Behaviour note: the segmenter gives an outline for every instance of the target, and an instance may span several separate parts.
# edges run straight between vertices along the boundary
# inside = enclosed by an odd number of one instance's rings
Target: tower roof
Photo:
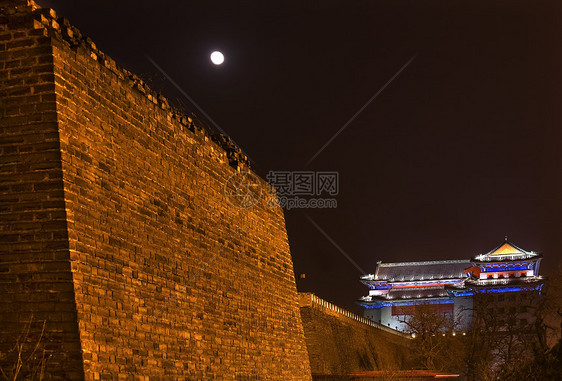
[[[529,254],[528,252],[524,250],[509,242],[506,237],[506,240],[491,251],[486,255],[492,256],[503,255]]]
[[[474,257],[474,260],[479,261],[494,261],[510,259],[526,259],[534,257],[539,257],[539,254],[532,251],[527,251],[517,246],[509,241],[506,236],[505,240],[492,250],[485,254],[481,254]]]
[[[383,280],[392,282],[430,280],[438,279],[465,278],[464,269],[470,266],[470,260],[445,260],[443,261],[424,261],[412,262],[390,263],[378,263],[375,275],[375,280]]]

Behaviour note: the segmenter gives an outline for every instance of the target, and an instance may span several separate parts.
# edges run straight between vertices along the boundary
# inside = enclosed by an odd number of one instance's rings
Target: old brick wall
[[[11,155],[3,147],[2,157],[22,161],[26,142],[31,156],[44,149],[53,162],[37,187],[30,184],[30,198],[41,214],[57,222],[52,226],[34,217],[35,226],[25,225],[37,250],[25,253],[35,262],[44,255],[57,266],[24,268],[29,277],[47,277],[60,266],[66,293],[50,296],[54,311],[65,308],[61,301],[72,307],[68,316],[48,315],[49,325],[77,321],[83,365],[69,364],[68,369],[78,372],[71,378],[80,379],[82,368],[86,379],[197,379],[227,379],[236,380],[279,379],[310,380],[310,369],[300,316],[289,248],[282,209],[267,206],[267,183],[249,175],[261,189],[256,206],[242,208],[229,204],[224,187],[232,177],[239,178],[246,172],[243,155],[229,146],[227,139],[210,136],[187,118],[170,109],[165,99],[151,91],[134,75],[118,67],[75,28],[49,10],[33,11],[35,30],[26,25],[24,33],[45,33],[48,37],[37,37],[46,48],[30,59],[31,74],[43,53],[49,62],[45,76],[48,86],[29,89],[29,97],[46,92],[40,116],[35,118],[36,109],[17,109],[20,129],[24,130],[39,117],[43,128],[32,141],[18,140],[9,146],[21,150]],[[1,238],[10,262],[2,262],[4,289],[12,293],[23,256],[13,258],[15,245],[21,241],[23,232],[6,233],[16,225],[6,222]],[[19,220],[24,201],[16,185],[26,181],[24,171],[8,162],[12,183],[3,184],[3,212]],[[3,45],[9,58],[19,47]],[[18,95],[15,89],[3,97],[9,102]],[[76,329],[66,328],[64,334],[76,339]],[[11,318],[14,311],[3,310],[0,315]],[[61,367],[51,366],[48,371],[62,372]],[[48,228],[48,235],[38,235]]]
[[[408,369],[415,365],[409,355],[411,340],[405,335],[382,326],[378,327],[376,323],[365,324],[364,319],[323,300],[310,293],[300,293],[300,310],[306,339],[312,375],[347,375],[364,371]]]
[[[71,271],[63,187],[61,156],[56,111],[53,56],[51,44],[41,21],[41,13],[33,13],[34,6],[25,2],[0,1],[0,113],[0,368],[9,375],[17,362],[18,352],[14,346],[16,342],[23,343],[23,367],[19,374],[24,377],[41,368],[42,362],[46,360],[62,379],[76,379],[83,378],[73,283]],[[37,344],[38,348],[34,356],[28,358]],[[41,334],[45,322],[45,333]]]

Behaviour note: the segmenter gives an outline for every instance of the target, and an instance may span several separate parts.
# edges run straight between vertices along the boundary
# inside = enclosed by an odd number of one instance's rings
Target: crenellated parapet
[[[10,18],[10,24],[25,23],[32,24],[34,29],[46,36],[64,41],[73,51],[84,50],[90,58],[109,70],[120,79],[127,82],[129,87],[142,94],[151,102],[167,113],[169,121],[182,125],[186,129],[196,133],[204,134],[207,138],[217,143],[225,152],[228,158],[228,163],[235,168],[251,168],[250,160],[240,147],[233,142],[231,138],[217,131],[202,122],[196,114],[191,112],[187,114],[183,111],[174,108],[166,97],[154,90],[139,76],[120,66],[110,57],[100,50],[91,38],[82,34],[78,28],[72,25],[67,18],[58,16],[55,10],[48,8],[42,8],[32,0],[17,0],[0,3],[2,17]]]

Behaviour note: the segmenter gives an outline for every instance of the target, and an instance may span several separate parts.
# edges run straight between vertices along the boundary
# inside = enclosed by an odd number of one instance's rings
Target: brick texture
[[[227,137],[213,136],[196,126],[191,119],[172,110],[165,99],[151,91],[135,75],[119,68],[76,28],[50,10],[39,9],[31,2],[2,2],[0,45],[2,116],[0,275],[2,298],[0,306],[0,333],[7,338],[11,323],[21,325],[31,317],[47,321],[47,338],[53,358],[47,362],[47,378],[99,380],[104,379],[167,380],[171,379],[280,380],[310,380],[310,369],[299,310],[292,264],[282,209],[267,206],[267,184],[261,179],[255,180],[262,191],[255,206],[243,209],[229,203],[224,189],[229,180],[249,171],[243,154],[232,146]]]
[[[26,377],[46,360],[50,367],[58,369],[57,379],[79,379],[83,377],[74,290],[72,278],[63,187],[63,177],[56,109],[53,55],[51,41],[34,11],[35,5],[23,2],[0,2],[0,125],[0,361],[5,372],[9,373],[19,354],[14,345],[19,340],[24,343],[23,354],[25,362],[19,376]],[[40,344],[40,352],[28,359],[36,344]],[[45,333],[41,336],[42,322],[46,322]],[[43,357],[43,349],[49,351]]]
[[[407,336],[398,332],[393,333],[386,327],[374,328],[375,323],[364,324],[363,318],[341,309],[311,294],[305,293],[300,295],[300,309],[306,340],[312,373],[315,379],[326,379],[319,376],[339,376],[368,371],[410,369],[416,366],[411,356],[409,356],[411,341]]]

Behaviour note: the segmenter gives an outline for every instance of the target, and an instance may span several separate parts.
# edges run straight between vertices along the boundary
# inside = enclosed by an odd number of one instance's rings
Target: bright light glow
[[[215,51],[211,53],[210,58],[214,65],[221,65],[224,61],[224,56],[221,52],[217,51]]]
[[[524,254],[519,250],[518,250],[508,243],[504,243],[502,246],[493,252],[488,255],[493,255],[512,254]]]

